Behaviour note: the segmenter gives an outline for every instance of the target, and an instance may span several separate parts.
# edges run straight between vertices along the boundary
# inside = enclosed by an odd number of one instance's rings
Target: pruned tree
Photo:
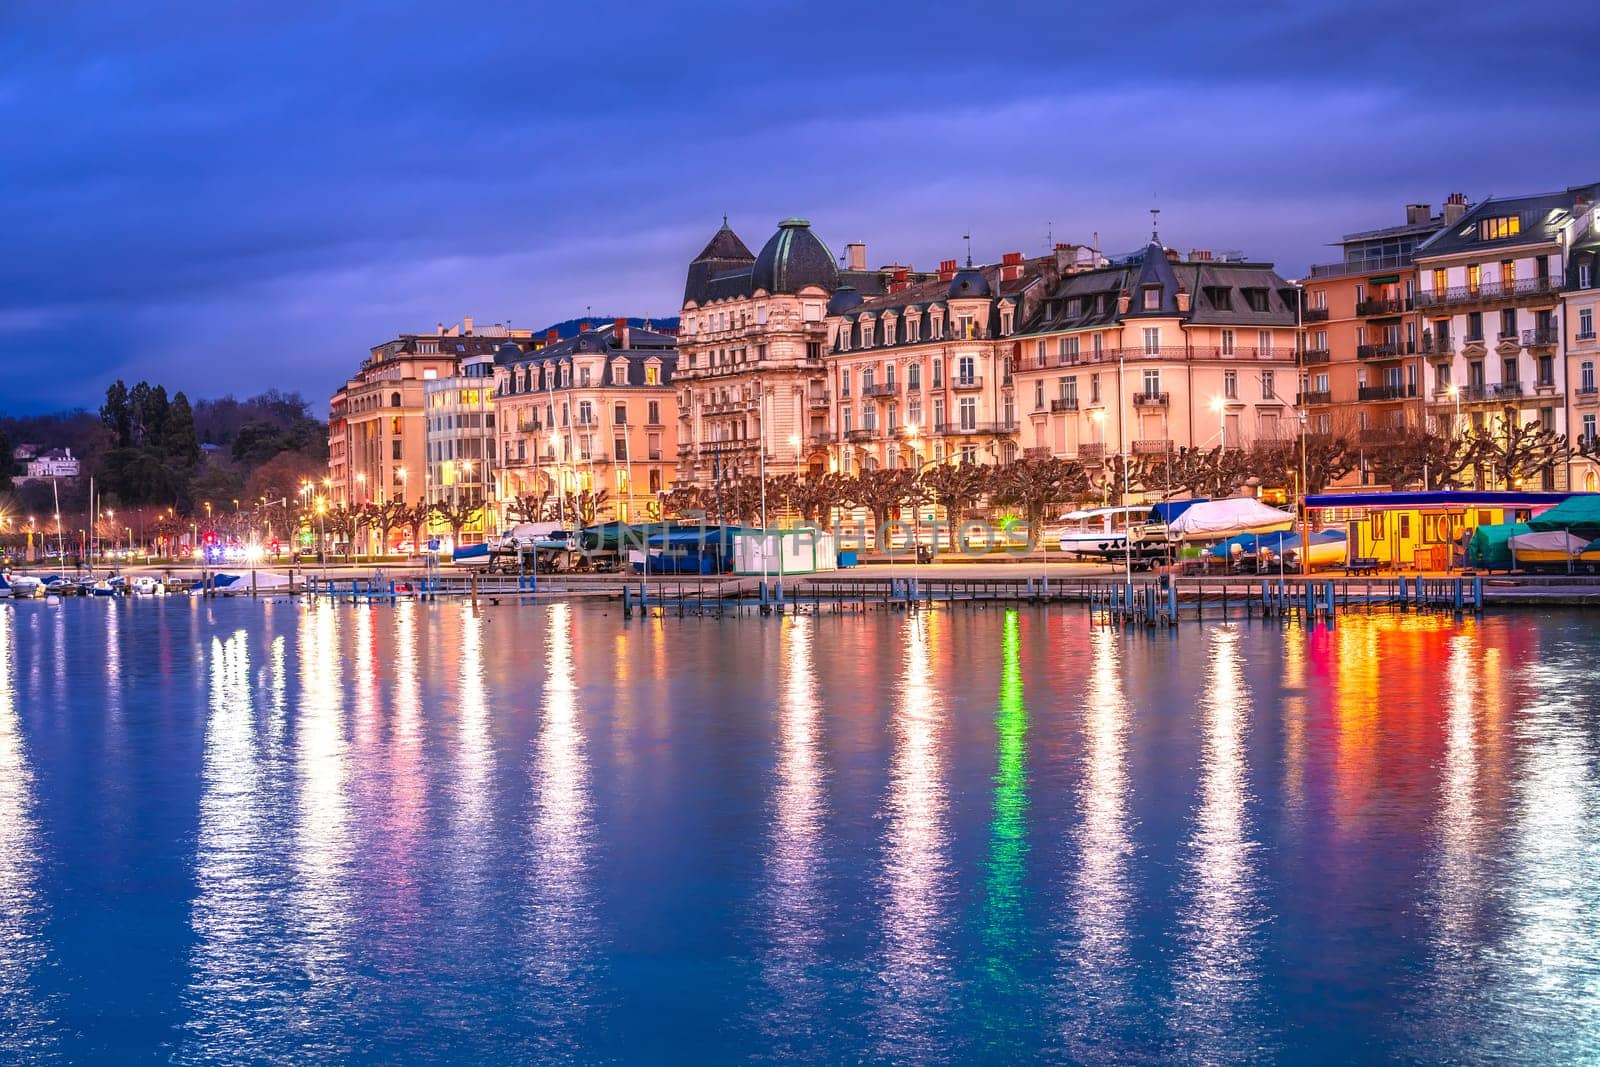
[[[319,535],[324,531],[332,535],[336,544],[343,543],[347,558],[351,553],[356,536],[361,526],[363,516],[360,508],[339,504],[327,508],[318,517]],[[326,546],[322,544],[321,549],[326,550]]]
[[[462,531],[483,513],[482,505],[471,502],[453,502],[441,501],[432,505],[431,513],[450,529],[453,543],[459,543]]]
[[[423,534],[432,515],[432,509],[425,501],[419,500],[415,504],[407,506],[397,517],[399,524],[409,532],[414,552],[423,540]]]
[[[698,517],[704,515],[706,509],[704,505],[704,493],[698,486],[677,486],[662,496],[662,510],[664,517],[680,519],[693,516]]]
[[[514,496],[507,502],[506,511],[508,517],[513,517],[522,522],[550,521],[547,517],[556,494],[547,488],[535,493]]]
[[[580,526],[591,526],[598,523],[602,513],[609,504],[609,490],[605,488],[595,490],[584,490],[566,493],[564,499],[565,514],[569,520]]]
[[[866,470],[848,480],[844,487],[846,506],[865,507],[871,512],[875,529],[882,530],[898,510],[911,500],[912,476],[907,468]]]
[[[944,510],[948,521],[953,525],[960,522],[965,512],[976,505],[994,487],[995,467],[964,461],[957,463],[944,463],[932,465],[924,469],[917,479],[929,499]]]
[[[1096,497],[1105,501],[1108,506],[1121,506],[1126,503],[1126,498],[1144,492],[1158,471],[1158,465],[1153,458],[1112,454],[1095,466],[1084,468],[1090,489]]]
[[[842,506],[847,496],[848,478],[836,472],[809,473],[797,480],[791,495],[791,506],[808,522],[823,524],[828,522],[834,510]]]
[[[1375,446],[1366,452],[1367,471],[1376,482],[1400,489],[1416,485],[1430,490],[1452,488],[1465,482],[1464,475],[1481,460],[1482,443],[1472,436],[1453,436],[1412,426],[1394,429],[1375,439]]]
[[[389,546],[389,536],[392,530],[405,522],[408,506],[401,500],[388,500],[381,503],[370,503],[366,505],[366,525],[378,533],[380,551],[387,553]]]
[[[1500,486],[1513,487],[1536,478],[1541,478],[1557,464],[1568,460],[1573,452],[1565,436],[1546,429],[1540,422],[1522,423],[1517,409],[1508,406],[1504,409],[1497,426],[1489,425],[1470,431],[1468,435],[1477,451],[1475,458],[1480,470]]]
[[[1053,505],[1074,500],[1090,488],[1089,477],[1082,465],[1056,457],[1035,459],[1021,459],[997,469],[992,496],[997,503],[1015,505],[1022,509],[1027,522],[1030,548],[1037,546],[1046,512]]]

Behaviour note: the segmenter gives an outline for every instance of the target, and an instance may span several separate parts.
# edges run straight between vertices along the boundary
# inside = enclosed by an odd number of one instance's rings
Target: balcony
[[[649,449],[647,456],[648,461],[661,461],[663,458],[663,451],[660,449]]]
[[[1296,407],[1323,405],[1330,405],[1332,401],[1331,391],[1325,390],[1298,393],[1296,399]]]
[[[1172,442],[1168,439],[1144,439],[1132,441],[1132,454],[1137,455],[1164,455],[1171,451]]]
[[[1600,406],[1600,392],[1593,386],[1577,389],[1574,394],[1574,405],[1578,407],[1587,407]]]
[[[1074,412],[1079,410],[1079,403],[1076,397],[1068,398],[1055,398],[1050,401],[1050,412],[1055,413]]]
[[[899,384],[892,382],[886,382],[868,385],[864,385],[861,391],[861,395],[866,398],[888,398],[897,396],[899,391]]]
[[[1422,353],[1431,357],[1440,358],[1450,358],[1455,354],[1455,348],[1454,339],[1448,335],[1435,337],[1429,332],[1425,331],[1421,348]]]
[[[983,389],[983,379],[980,375],[972,377],[959,377],[951,380],[951,388],[958,392],[967,391],[975,391]]]
[[[1411,301],[1398,299],[1384,299],[1380,298],[1360,301],[1356,306],[1356,312],[1358,316],[1367,317],[1378,317],[1398,315],[1410,310]]]
[[[1521,398],[1524,394],[1522,385],[1516,382],[1496,384],[1490,387],[1490,399],[1514,399]]]
[[[1414,297],[1415,307],[1424,308],[1497,303],[1527,300],[1539,301],[1554,297],[1561,288],[1560,280],[1552,276],[1503,282],[1485,282],[1478,286],[1461,286],[1444,289],[1419,290]]]
[[[1133,404],[1137,407],[1165,407],[1169,405],[1170,394],[1165,392],[1140,392],[1133,395]]]
[[[1592,342],[1596,339],[1597,333],[1593,330],[1581,331],[1575,334],[1574,340],[1578,342]]]
[[[844,440],[851,442],[863,442],[871,440],[877,433],[876,428],[862,428],[849,430],[844,433]]]
[[[1105,452],[1105,446],[1103,442],[1094,442],[1090,443],[1080,443],[1077,450],[1078,457],[1082,459],[1100,460],[1104,458]]]
[[[1042,460],[1052,458],[1052,450],[1046,446],[1032,446],[1024,449],[1022,454],[1024,459],[1033,460]]]
[[[840,439],[838,435],[830,432],[821,432],[810,435],[810,441],[813,447],[825,447],[839,443]]]
[[[1307,365],[1329,364],[1331,356],[1329,349],[1307,349],[1302,354],[1302,364]]]
[[[1501,330],[1498,334],[1498,343],[1502,345],[1509,343],[1513,345],[1518,345],[1521,341],[1521,332],[1515,329],[1508,331]]]
[[[812,409],[828,409],[831,405],[831,396],[828,392],[812,393],[808,398],[808,407]]]
[[[1361,345],[1357,346],[1357,358],[1364,361],[1400,358],[1415,353],[1415,344],[1401,341],[1387,341],[1382,343]]]
[[[1315,278],[1345,277],[1364,274],[1374,274],[1392,271],[1412,265],[1412,254],[1399,255],[1311,266],[1311,276]]]
[[[1554,326],[1543,326],[1522,331],[1521,344],[1526,347],[1547,347],[1557,345],[1560,339],[1559,331]]]
[[[1413,398],[1417,395],[1415,386],[1405,385],[1382,385],[1378,386],[1361,386],[1358,390],[1358,399],[1363,402],[1403,400]]]
[[[1309,308],[1304,310],[1302,314],[1303,323],[1311,323],[1326,322],[1329,318],[1329,309],[1325,308]]]
[[[1017,428],[1015,422],[976,422],[967,424],[953,423],[939,423],[935,429],[936,434],[944,436],[968,436],[1001,435],[1013,433]]]

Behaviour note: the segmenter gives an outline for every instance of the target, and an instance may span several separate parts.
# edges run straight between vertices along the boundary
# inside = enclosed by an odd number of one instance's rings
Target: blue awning
[[[1160,502],[1153,505],[1147,520],[1150,522],[1169,523],[1194,505],[1207,502],[1207,497],[1190,499]]]

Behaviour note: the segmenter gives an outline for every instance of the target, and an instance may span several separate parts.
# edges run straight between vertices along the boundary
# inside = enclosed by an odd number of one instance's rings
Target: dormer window
[[[848,351],[850,347],[850,337],[852,325],[848,320],[841,325],[838,336],[837,347],[839,351]]]
[[[871,348],[874,342],[874,327],[869,323],[863,323],[862,328],[862,348]]]
[[[891,319],[886,319],[884,323],[884,345],[895,345],[896,325],[895,320]]]
[[[648,364],[645,368],[645,384],[649,386],[661,385],[660,366],[653,364]]]
[[[623,385],[629,382],[628,365],[626,360],[617,360],[613,362],[612,371],[612,385]]]
[[[1215,310],[1231,310],[1231,289],[1223,286],[1207,286],[1205,290],[1206,300]]]
[[[1520,216],[1513,215],[1484,219],[1479,222],[1479,237],[1483,240],[1499,240],[1518,235],[1521,231]]]
[[[1000,330],[1002,335],[1009,335],[1012,331],[1014,314],[1012,308],[1002,308],[1000,318]]]
[[[1265,312],[1269,310],[1269,290],[1261,288],[1248,288],[1243,291],[1250,310],[1258,312]]]
[[[1161,304],[1161,286],[1146,286],[1143,290],[1143,310],[1150,311],[1160,310]]]

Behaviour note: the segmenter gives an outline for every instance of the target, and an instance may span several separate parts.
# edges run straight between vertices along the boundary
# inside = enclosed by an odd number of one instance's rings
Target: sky
[[[1591,73],[1600,7],[1475,4],[1268,3],[1240,5],[882,3],[640,3],[163,2],[3,0],[0,12],[0,223],[0,414],[97,406],[110,379],[150,379],[199,397],[298,389],[319,409],[375,343],[464,317],[537,329],[579,315],[676,315],[686,266],[726,216],[754,251],[786,216],[806,216],[834,251],[864,240],[870,262],[932,267],[971,244],[977,260],[1043,252],[1052,238],[1129,251],[1148,240],[1152,206],[1169,247],[1243,251],[1293,276],[1339,254],[1325,246],[1343,233],[1402,222],[1405,203],[1543,191],[1600,179]]]

